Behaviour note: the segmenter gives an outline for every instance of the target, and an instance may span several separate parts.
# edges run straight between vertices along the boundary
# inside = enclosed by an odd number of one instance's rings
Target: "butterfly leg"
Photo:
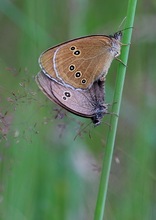
[[[114,58],[121,63],[126,67],[128,66],[120,59],[116,57]]]

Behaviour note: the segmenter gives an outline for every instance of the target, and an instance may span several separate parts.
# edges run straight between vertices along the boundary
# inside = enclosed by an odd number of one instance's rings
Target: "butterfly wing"
[[[83,91],[78,90],[74,90],[68,87],[63,86],[60,84],[50,79],[46,76],[45,76],[43,72],[39,72],[37,76],[36,75],[36,80],[38,85],[43,92],[48,98],[56,103],[65,109],[77,115],[88,118],[93,118],[93,122],[95,121],[94,118],[99,118],[98,115],[100,113],[102,114],[102,118],[106,111],[107,113],[106,106],[104,103],[104,95],[103,84],[100,80],[100,87],[98,83],[99,82],[95,82],[91,88],[92,89],[86,90],[81,90]]]
[[[99,79],[101,76],[106,75],[112,61],[115,55],[111,52],[112,48],[112,38],[106,36],[98,35],[94,35],[96,36],[91,36],[80,38],[70,41],[49,49],[43,53],[41,55],[39,59],[40,66],[45,74],[46,74],[53,79],[65,85],[69,85],[74,88],[78,88],[85,89],[90,88],[95,80]]]

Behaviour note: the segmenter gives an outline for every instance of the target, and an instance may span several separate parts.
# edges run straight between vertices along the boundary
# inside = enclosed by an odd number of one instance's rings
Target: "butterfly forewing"
[[[112,42],[113,42],[111,37],[104,36],[100,35],[94,36],[84,37],[70,41],[49,49],[42,54],[41,55],[39,61],[41,67],[44,73],[48,75],[48,76],[64,85],[78,89],[87,89],[91,87],[94,81],[100,78],[101,76],[106,75],[112,61],[114,57],[114,53],[112,53],[112,46],[113,48]],[[118,43],[118,40],[113,39],[114,40]]]

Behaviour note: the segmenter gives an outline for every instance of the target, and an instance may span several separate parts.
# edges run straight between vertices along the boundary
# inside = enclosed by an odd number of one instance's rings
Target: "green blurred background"
[[[73,38],[93,34],[112,34],[125,26],[118,27],[126,15],[128,0],[115,1],[105,0],[56,0],[39,1],[1,0],[0,5],[0,220],[81,220],[93,219],[98,189],[101,165],[109,126],[110,115],[105,116],[102,123],[99,127],[94,128],[88,119],[82,119],[69,113],[64,117],[64,112],[60,111],[59,107],[49,101],[41,92],[34,81],[34,77],[39,70],[38,59],[41,52],[54,45]],[[127,71],[114,154],[109,184],[106,211],[104,219],[115,220],[150,220],[156,220],[156,81],[156,0],[147,0],[138,2],[127,70]],[[118,62],[114,61],[109,71],[106,84],[106,101],[112,104]]]

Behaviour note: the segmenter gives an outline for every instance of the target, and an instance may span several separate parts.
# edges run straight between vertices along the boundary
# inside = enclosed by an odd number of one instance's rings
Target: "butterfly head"
[[[108,36],[110,37],[112,46],[111,45],[110,51],[113,55],[113,57],[118,57],[120,54],[121,49],[121,45],[122,45],[120,41],[122,37],[122,32],[121,31],[117,32],[113,35]]]
[[[121,41],[122,37],[122,33],[123,32],[119,31],[115,33],[113,37],[115,39],[119,41]]]
[[[94,125],[97,126],[101,123],[101,121],[105,114],[107,114],[107,104],[102,104],[104,105],[99,106],[96,111],[95,115],[91,118]]]

